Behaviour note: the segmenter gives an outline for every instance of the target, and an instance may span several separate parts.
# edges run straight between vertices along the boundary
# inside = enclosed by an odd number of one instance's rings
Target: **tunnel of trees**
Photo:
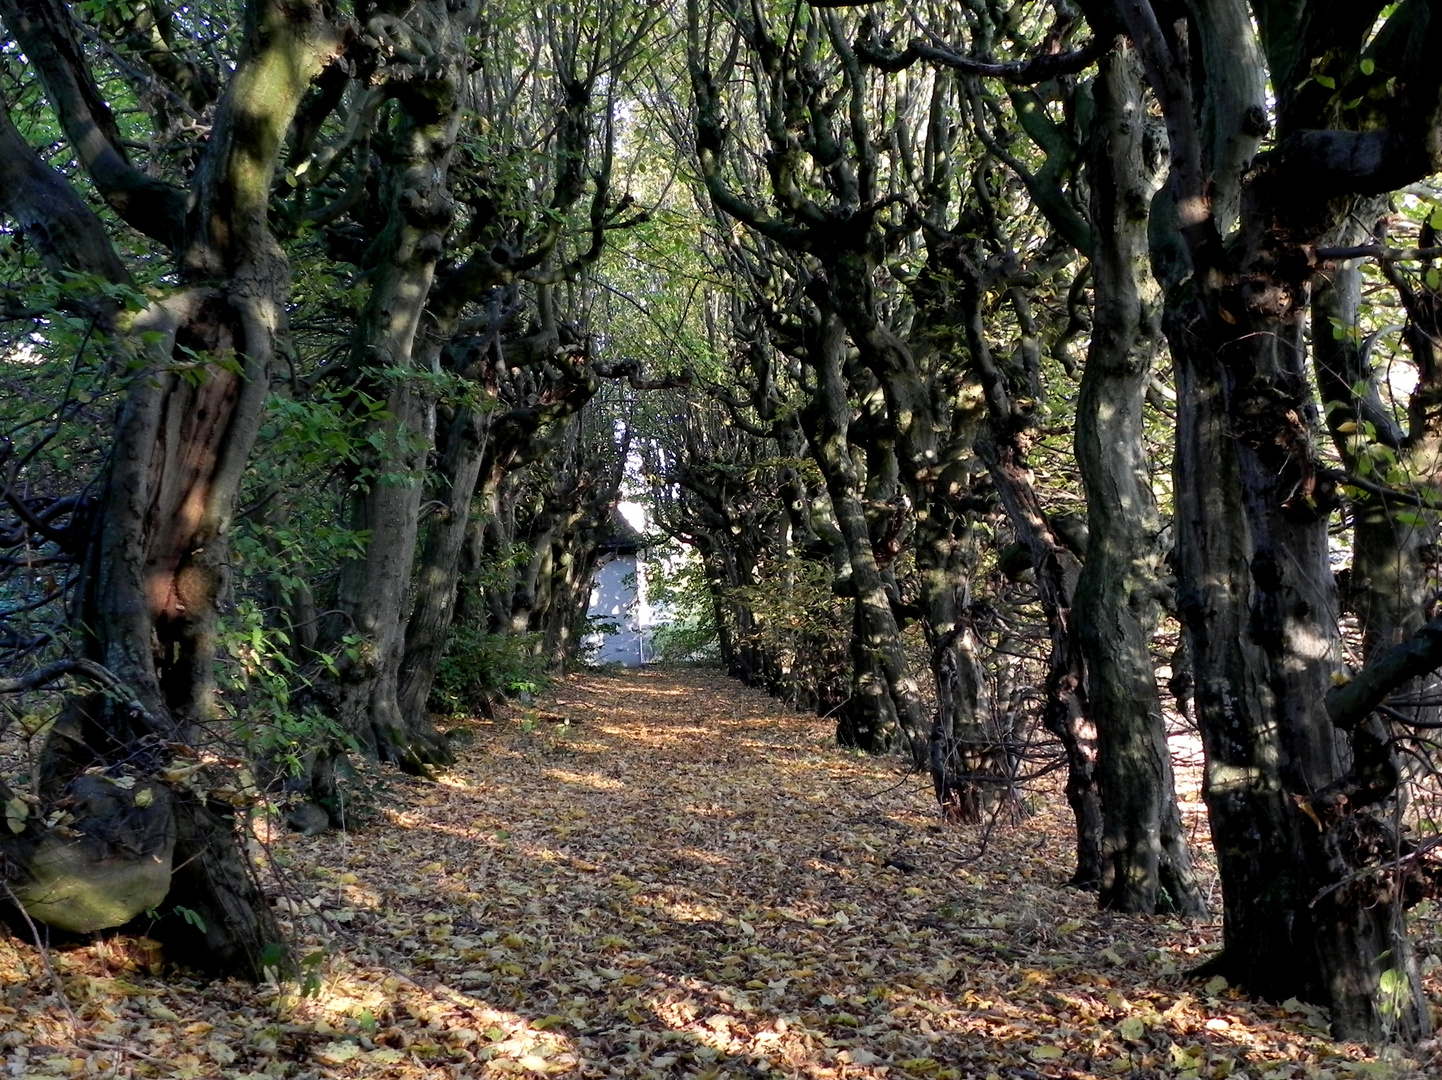
[[[436,718],[475,712],[578,658],[594,572],[620,498],[646,502],[655,529],[689,553],[668,572],[673,656],[713,652],[729,674],[834,720],[844,745],[903,756],[930,778],[947,821],[1015,821],[1023,782],[1056,771],[1076,822],[1074,883],[1119,912],[1205,913],[1173,788],[1166,717],[1195,725],[1205,750],[1205,797],[1222,888],[1225,947],[1207,966],[1259,995],[1325,1005],[1340,1036],[1418,1038],[1429,1026],[1405,911],[1442,887],[1428,800],[1442,797],[1438,512],[1442,505],[1442,15],[1430,0],[959,0],[913,4],[746,0],[447,2],[0,0],[0,724],[35,740],[38,765],[27,788],[1,786],[0,873],[36,918],[75,932],[116,926],[166,900],[162,936],[195,944],[216,970],[255,976],[290,963],[244,850],[249,808],[282,795],[298,828],[343,823],[352,761],[366,756],[426,775],[453,754]],[[73,884],[67,903],[33,898]]]

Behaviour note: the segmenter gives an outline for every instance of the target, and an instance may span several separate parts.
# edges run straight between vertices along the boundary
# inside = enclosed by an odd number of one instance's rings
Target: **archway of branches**
[[[487,714],[582,658],[596,569],[618,551],[614,507],[626,498],[650,507],[652,583],[675,617],[661,643],[832,721],[844,746],[901,757],[930,780],[939,818],[958,827],[1023,818],[1027,783],[1058,774],[1076,833],[1071,882],[1121,913],[1205,912],[1176,798],[1169,739],[1199,740],[1226,938],[1204,974],[1327,1008],[1341,1036],[1420,1038],[1431,1025],[1405,913],[1436,890],[1437,485],[1439,447],[1438,34],[1432,5],[1303,2],[850,4],[792,2],[334,5],[264,1],[195,6],[0,0],[0,302],[0,497],[1,723],[34,754],[28,771],[0,778],[5,873],[27,918],[92,933],[164,905],[159,935],[220,969],[259,977],[294,966],[245,852],[244,823],[269,804],[306,832],[343,827],[361,760],[431,777],[455,760],[448,722]]]

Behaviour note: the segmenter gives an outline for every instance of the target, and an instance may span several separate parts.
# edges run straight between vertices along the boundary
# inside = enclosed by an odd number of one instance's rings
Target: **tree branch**
[[[76,36],[68,8],[56,0],[0,0],[0,14],[37,74],[71,144],[107,204],[127,223],[173,250],[180,248],[187,206],[186,193],[144,173],[129,162],[122,148],[114,119],[92,76]]]
[[[66,272],[93,275],[109,283],[129,283],[130,276],[111,244],[100,220],[64,177],[45,164],[12,123],[4,100],[0,97],[0,214],[15,220],[49,271],[58,275]],[[115,313],[114,303],[97,305],[108,321]]]
[[[1078,49],[1040,55],[1028,59],[1002,62],[980,60],[962,55],[944,46],[917,39],[912,40],[904,51],[891,50],[873,40],[858,40],[854,46],[857,57],[865,64],[888,73],[895,73],[922,61],[968,74],[997,78],[1017,85],[1032,85],[1052,80],[1062,75],[1080,73],[1106,53],[1111,43],[1099,38]]]
[[[1334,725],[1344,730],[1355,730],[1367,716],[1381,705],[1392,691],[1412,680],[1428,673],[1442,665],[1442,618],[1436,618],[1419,629],[1408,639],[1378,655],[1363,671],[1346,683],[1329,691],[1325,700],[1326,710]]]

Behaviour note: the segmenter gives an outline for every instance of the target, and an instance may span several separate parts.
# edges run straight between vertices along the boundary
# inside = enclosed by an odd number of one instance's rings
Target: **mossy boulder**
[[[12,857],[22,873],[9,885],[32,918],[60,930],[87,933],[124,924],[162,902],[170,889],[175,838],[170,791],[163,785],[150,781],[111,778],[101,774],[87,774],[74,779],[59,807],[69,816],[65,824],[38,831]]]

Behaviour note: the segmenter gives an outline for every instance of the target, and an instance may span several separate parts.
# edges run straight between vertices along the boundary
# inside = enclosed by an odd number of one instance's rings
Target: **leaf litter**
[[[1182,1080],[1335,1080],[1442,1076],[1440,1043],[1378,1051],[1329,1039],[1324,1015],[1301,1003],[1255,1004],[1224,983],[1184,977],[1219,945],[1220,925],[1098,912],[1093,895],[1062,887],[1070,868],[1070,819],[1060,790],[1034,792],[1035,813],[1019,826],[994,829],[941,824],[924,777],[901,775],[896,762],[837,749],[831,722],[795,714],[711,670],[683,668],[569,676],[549,698],[477,724],[457,766],[431,783],[393,776],[380,819],[360,831],[305,838],[276,831],[268,853],[281,874],[276,910],[299,942],[305,981],[259,987],[178,977],[147,939],[116,937],[49,953],[77,1022],[66,1016],[34,947],[0,935],[0,1075],[23,1077],[323,1078],[397,1077],[854,1078],[1019,1080],[1160,1077]]]

